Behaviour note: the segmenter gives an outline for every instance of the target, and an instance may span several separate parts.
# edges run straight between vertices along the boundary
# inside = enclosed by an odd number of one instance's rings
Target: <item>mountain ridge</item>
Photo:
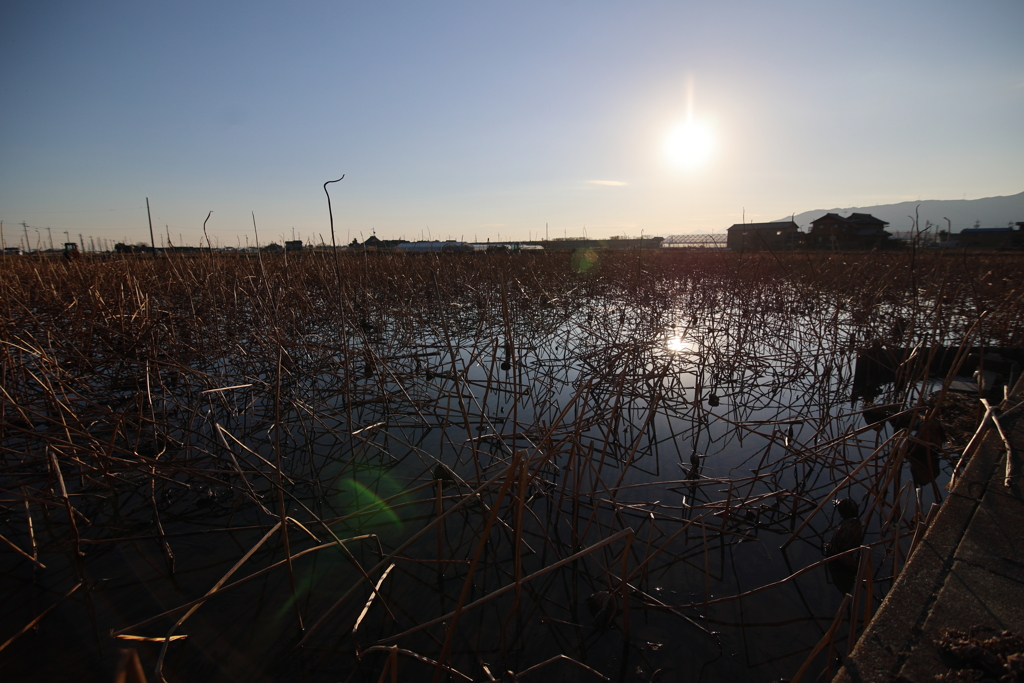
[[[909,232],[913,226],[913,217],[916,209],[921,230],[929,221],[941,230],[951,226],[951,232],[957,233],[978,223],[984,228],[1001,227],[1024,220],[1024,192],[1013,195],[989,197],[972,200],[924,200],[869,206],[810,210],[773,221],[778,222],[793,220],[803,229],[809,229],[811,221],[831,212],[845,217],[854,212],[870,214],[889,223],[887,230],[891,232]]]

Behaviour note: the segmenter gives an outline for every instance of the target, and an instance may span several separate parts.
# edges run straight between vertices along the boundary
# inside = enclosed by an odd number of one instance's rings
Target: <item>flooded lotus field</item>
[[[134,648],[150,681],[345,681],[411,680],[722,681],[827,680],[873,614],[940,500],[963,445],[940,426],[944,378],[929,378],[927,357],[944,344],[962,364],[971,346],[1020,346],[1024,335],[1024,268],[1019,257],[924,254],[746,254],[665,250],[567,253],[420,255],[307,253],[269,256],[94,257],[71,263],[26,257],[0,259],[0,449],[0,679],[111,681],[121,648]],[[900,351],[896,376],[854,386],[857,353]],[[847,549],[834,534],[852,523],[863,533]],[[852,515],[832,503],[848,497],[857,505]]]

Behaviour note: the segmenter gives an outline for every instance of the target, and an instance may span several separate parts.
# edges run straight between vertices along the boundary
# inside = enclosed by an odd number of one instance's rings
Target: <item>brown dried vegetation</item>
[[[94,678],[121,640],[135,640],[143,666],[166,680],[257,678],[383,680],[395,675],[469,680],[556,675],[627,680],[768,680],[822,666],[853,645],[939,498],[954,447],[919,438],[939,415],[921,382],[933,347],[1018,346],[1024,338],[1024,262],[1013,256],[734,254],[666,251],[601,253],[591,260],[563,254],[197,256],[92,258],[71,262],[24,257],[0,259],[0,532],[5,547],[1,637],[20,644],[0,654],[0,677],[16,677],[35,667],[77,667]],[[854,549],[849,595],[827,591],[822,544],[838,520],[828,503],[838,496],[857,499],[869,550]],[[894,420],[870,424],[850,396],[855,352],[864,348],[908,349],[897,380],[878,389]],[[938,481],[918,486],[905,472],[904,458],[922,444],[942,462]]]

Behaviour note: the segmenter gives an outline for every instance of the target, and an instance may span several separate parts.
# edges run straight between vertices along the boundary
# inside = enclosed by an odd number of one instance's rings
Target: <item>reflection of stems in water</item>
[[[771,665],[796,670],[833,617],[834,601],[813,599],[829,581],[820,547],[834,520],[831,499],[850,496],[864,511],[865,549],[846,638],[830,638],[811,660],[855,642],[885,591],[928,522],[923,512],[942,496],[900,474],[904,462],[927,438],[956,372],[929,398],[928,368],[940,359],[960,368],[980,342],[1006,344],[1024,334],[1019,314],[1021,267],[1008,257],[978,257],[986,268],[966,275],[957,263],[919,251],[912,278],[904,254],[709,254],[649,251],[639,258],[608,251],[586,275],[570,271],[567,253],[402,256],[365,251],[351,260],[338,248],[327,184],[333,250],[249,257],[208,252],[197,258],[92,260],[73,270],[35,259],[4,259],[0,287],[0,428],[7,473],[0,483],[11,513],[0,532],[25,568],[72,566],[65,547],[103,546],[134,563],[150,549],[192,567],[201,552],[219,575],[244,553],[251,570],[145,623],[182,617],[218,595],[232,593],[207,622],[257,666],[294,657],[285,643],[289,619],[253,623],[251,642],[273,642],[265,653],[243,648],[234,605],[260,600],[257,615],[276,601],[300,621],[317,611],[301,642],[306,649],[312,634],[365,679],[429,666],[455,678],[477,665],[466,651],[493,652],[498,669],[538,673],[581,663],[601,677],[643,657],[635,607],[644,606],[646,626],[672,631],[679,622],[719,625],[743,650],[753,676],[763,669],[752,619],[780,607],[779,627],[807,648],[774,657]],[[891,356],[898,380],[876,391],[889,410],[847,405],[857,348],[877,342],[879,357]],[[170,640],[133,632],[120,635],[163,640],[157,665],[185,678],[208,630],[196,621],[177,659],[165,659]],[[594,624],[577,609],[589,591],[610,596],[615,607]],[[625,634],[622,654],[602,645],[602,624]],[[88,553],[79,568],[87,573],[112,553]],[[789,549],[766,562],[756,541]],[[799,589],[801,606],[771,588],[785,584]],[[246,554],[267,530],[282,540],[279,554],[264,540]],[[125,590],[164,591],[164,577]],[[370,649],[332,639],[354,632]],[[352,509],[341,487],[362,486]],[[663,466],[678,459],[684,470],[664,477]],[[743,598],[741,624],[725,616]],[[90,585],[89,596],[109,597],[109,589]],[[977,310],[988,311],[982,340]],[[680,339],[686,348],[665,348],[667,338]],[[624,542],[633,528],[645,542]],[[32,508],[47,522],[33,527]],[[350,628],[323,628],[333,618]],[[722,670],[701,662],[710,677]]]

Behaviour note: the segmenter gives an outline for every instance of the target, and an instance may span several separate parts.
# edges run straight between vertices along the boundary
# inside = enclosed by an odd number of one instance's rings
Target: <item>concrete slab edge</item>
[[[1003,462],[1002,444],[994,430],[990,430],[942,505],[925,534],[850,655],[834,679],[834,683],[859,683],[895,680],[907,659],[921,642],[924,624],[954,564],[957,550],[995,472],[995,468]]]

